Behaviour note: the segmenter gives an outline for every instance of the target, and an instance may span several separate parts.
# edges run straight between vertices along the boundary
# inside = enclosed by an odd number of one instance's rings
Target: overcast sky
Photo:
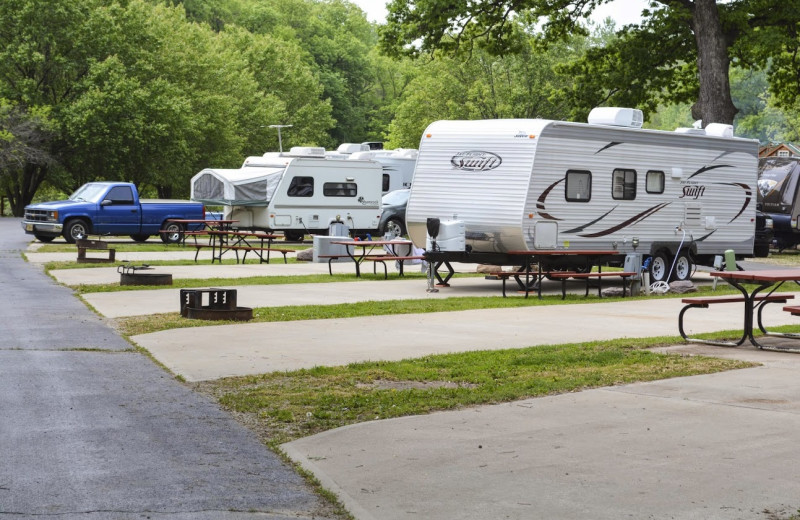
[[[616,21],[618,27],[626,24],[639,22],[641,10],[647,7],[647,0],[614,0],[612,3],[603,5],[596,9],[592,17],[594,20],[599,21],[609,16]],[[386,0],[350,0],[364,10],[369,20],[381,23],[385,21],[386,13]]]

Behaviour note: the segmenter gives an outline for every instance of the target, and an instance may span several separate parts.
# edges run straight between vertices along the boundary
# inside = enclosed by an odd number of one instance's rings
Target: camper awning
[[[245,206],[267,206],[275,191],[285,169],[281,168],[259,167],[249,167],[240,169],[204,169],[193,177],[191,181],[191,199],[208,205]]]

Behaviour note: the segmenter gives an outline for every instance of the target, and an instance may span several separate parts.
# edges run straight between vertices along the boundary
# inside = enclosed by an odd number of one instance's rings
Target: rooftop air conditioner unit
[[[732,125],[716,123],[711,123],[706,126],[705,129],[707,135],[730,138],[734,137],[733,132],[733,127]]]
[[[293,156],[314,157],[325,157],[325,148],[321,147],[305,147],[297,146],[291,148],[289,154]]]
[[[605,125],[637,128],[641,128],[643,121],[643,114],[641,110],[631,108],[609,107],[599,107],[593,109],[590,113],[588,119],[588,124],[601,125]]]

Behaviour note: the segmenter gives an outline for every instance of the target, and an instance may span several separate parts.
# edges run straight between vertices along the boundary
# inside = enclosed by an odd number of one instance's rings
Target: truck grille
[[[50,221],[49,215],[51,211],[44,210],[30,209],[25,210],[25,221],[45,222]]]

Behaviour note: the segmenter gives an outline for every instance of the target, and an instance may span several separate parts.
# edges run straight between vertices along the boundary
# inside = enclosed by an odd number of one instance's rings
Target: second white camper
[[[288,153],[269,153],[262,156],[248,158],[241,169],[204,169],[193,177],[191,183],[191,199],[210,205],[224,206],[224,218],[238,221],[237,227],[244,229],[282,230],[289,241],[301,239],[304,234],[326,234],[332,222],[341,222],[347,225],[355,235],[377,232],[381,214],[382,168],[376,161],[362,160],[327,159],[322,148],[294,148]]]
[[[651,274],[653,281],[689,278],[695,264],[711,265],[716,257],[731,249],[738,256],[752,256],[754,239],[758,145],[757,141],[732,137],[731,127],[717,124],[704,130],[684,129],[674,132],[641,130],[641,111],[609,108],[594,112],[589,124],[534,119],[434,122],[423,133],[406,218],[409,235],[418,247],[427,242],[426,223],[429,218],[457,222],[464,231],[458,246],[449,251],[432,251],[432,259],[505,265],[514,263],[508,251],[565,250],[598,250],[618,252],[607,263],[621,266],[627,253],[638,253],[652,261]]]

